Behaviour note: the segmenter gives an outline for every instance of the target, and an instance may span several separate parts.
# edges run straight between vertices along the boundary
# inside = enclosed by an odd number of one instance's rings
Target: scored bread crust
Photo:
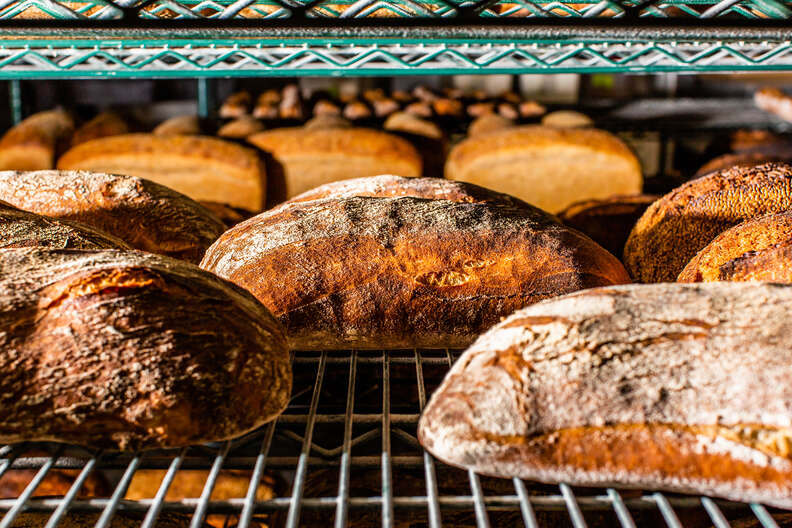
[[[245,291],[190,264],[170,258],[134,251],[80,251],[15,249],[0,251],[0,331],[3,341],[0,365],[0,441],[11,443],[26,441],[54,441],[105,449],[130,450],[178,447],[237,437],[276,417],[286,406],[291,388],[291,375],[284,333],[270,312]]]
[[[186,196],[151,181],[135,177],[80,171],[39,171],[27,172],[5,171],[0,173],[0,199],[25,210],[61,219],[78,221],[120,238],[134,248],[198,263],[205,251],[225,230],[225,226],[212,212]]]
[[[201,266],[249,290],[278,316],[286,327],[291,349],[450,347],[467,346],[479,333],[519,307],[563,293],[589,287],[629,282],[620,262],[582,234],[564,227],[542,211],[482,203],[465,203],[409,197],[395,198],[352,197],[296,203],[289,207],[259,215],[228,230],[207,252]]]
[[[6,202],[0,201],[0,249],[23,248],[29,248],[33,247],[57,249],[130,249],[129,245],[122,240],[93,228],[92,226],[67,220],[60,220],[22,210]]]
[[[782,212],[792,207],[792,165],[771,163],[753,167],[735,167],[716,172],[684,184],[653,203],[636,224],[625,245],[624,262],[633,279],[638,282],[673,282],[692,258],[718,235],[727,229],[745,220],[769,213]]]
[[[464,203],[487,203],[512,207],[529,208],[540,214],[547,214],[515,197],[473,184],[429,177],[408,178],[392,175],[379,175],[370,177],[356,178],[329,183],[312,189],[292,198],[278,208],[289,207],[295,203],[333,198],[366,197],[403,197],[408,196],[418,198],[447,200]]]
[[[605,131],[594,129],[567,129],[528,125],[497,130],[463,140],[451,150],[445,168],[445,175],[448,179],[466,181],[511,194],[551,213],[556,213],[573,203],[582,199],[605,198],[611,195],[641,193],[642,176],[639,161],[625,144],[615,136]]]
[[[739,224],[723,232],[705,247],[687,264],[678,277],[678,282],[735,281],[762,280],[776,282],[792,282],[792,263],[789,253],[792,242],[792,212],[785,212],[763,216]]]
[[[84,170],[134,176],[154,181],[186,195],[195,200],[216,201],[253,211],[261,211],[265,205],[266,176],[264,163],[255,151],[232,142],[210,137],[178,135],[159,136],[151,134],[125,134],[91,140],[73,147],[58,160],[57,168],[67,170]]]
[[[440,460],[488,475],[581,485],[655,489],[719,496],[735,500],[792,508],[792,388],[787,381],[792,374],[792,321],[787,317],[792,297],[791,286],[767,284],[712,283],[636,285],[592,289],[547,301],[520,310],[480,337],[458,360],[430,400],[419,423],[419,441]]]
[[[290,198],[319,185],[339,180],[383,174],[395,174],[406,177],[416,177],[422,174],[422,161],[416,149],[407,141],[397,136],[381,131],[363,128],[341,128],[333,126],[328,128],[285,128],[266,131],[248,137],[248,142],[271,155],[278,168],[275,172],[282,173],[285,197]]]

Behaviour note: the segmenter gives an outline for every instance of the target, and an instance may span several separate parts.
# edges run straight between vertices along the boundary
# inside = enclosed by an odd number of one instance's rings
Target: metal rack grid
[[[118,511],[146,512],[141,526],[152,527],[161,511],[182,512],[191,517],[190,527],[197,528],[207,514],[232,514],[240,528],[248,528],[267,513],[266,525],[287,527],[325,525],[332,521],[335,527],[400,526],[406,522],[431,526],[571,526],[578,528],[589,526],[713,526],[728,527],[731,519],[753,516],[766,528],[776,527],[772,514],[760,504],[745,505],[702,497],[680,496],[651,492],[581,489],[483,477],[438,463],[418,446],[415,433],[420,411],[456,356],[447,350],[395,352],[295,353],[292,360],[295,374],[294,394],[288,410],[272,423],[243,438],[214,445],[194,447],[173,452],[149,452],[129,454],[90,453],[50,446],[51,457],[24,457],[30,445],[7,446],[0,449],[0,475],[18,468],[36,468],[37,474],[17,499],[0,500],[0,510],[6,511],[0,527],[9,528],[19,513],[26,510],[51,512],[48,528],[54,527],[70,511],[102,512],[96,528],[106,528]],[[210,469],[200,497],[166,502],[165,494],[178,470],[189,468]],[[223,469],[247,469],[251,480],[246,495],[222,501],[210,500],[212,488]],[[168,468],[154,499],[138,501],[123,500],[135,472],[144,468]],[[48,472],[59,467],[81,470],[64,498],[30,498]],[[92,472],[109,472],[120,474],[111,497],[76,499],[78,490]],[[269,501],[256,501],[255,494],[264,472],[276,472],[288,480],[288,492]]]

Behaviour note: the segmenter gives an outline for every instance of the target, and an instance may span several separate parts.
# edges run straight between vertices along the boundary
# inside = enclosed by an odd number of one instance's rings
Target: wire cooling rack
[[[453,351],[409,351],[392,352],[296,353],[292,356],[295,382],[292,400],[285,414],[254,433],[237,440],[176,450],[126,454],[93,452],[56,445],[28,444],[0,447],[0,476],[21,469],[34,470],[32,479],[16,498],[0,500],[1,528],[10,528],[21,511],[50,511],[47,528],[53,528],[72,511],[100,512],[96,527],[106,528],[120,511],[140,512],[143,528],[154,527],[161,511],[182,512],[191,528],[199,528],[208,514],[227,514],[227,525],[248,526],[400,526],[458,527],[519,526],[571,526],[575,528],[602,526],[728,527],[734,519],[753,518],[754,526],[777,527],[773,513],[759,504],[747,505],[701,497],[664,494],[648,491],[622,491],[541,485],[525,481],[487,478],[442,464],[422,450],[416,439],[416,426],[423,406],[457,356]],[[135,472],[148,468],[167,469],[158,489],[152,489],[151,499],[133,501],[124,499]],[[205,469],[200,496],[166,500],[167,491],[179,471],[198,468]],[[223,470],[243,470],[250,480],[245,494],[225,500],[212,500],[212,491]],[[66,468],[73,470],[70,490],[61,497],[34,497],[34,492],[50,472]],[[78,498],[78,492],[93,472],[113,479],[113,491],[104,497]],[[284,485],[272,500],[256,500],[256,492],[264,475],[278,477]],[[49,456],[28,456],[43,449]]]

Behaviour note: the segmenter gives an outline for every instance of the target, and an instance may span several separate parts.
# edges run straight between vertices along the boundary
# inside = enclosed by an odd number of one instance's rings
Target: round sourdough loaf
[[[137,251],[86,251],[11,249],[0,251],[0,334],[3,340],[0,362],[0,442],[53,441],[104,449],[130,450],[177,447],[238,437],[272,419],[286,407],[291,391],[291,374],[284,332],[271,313],[247,292],[189,263]]]
[[[767,215],[741,223],[721,233],[692,259],[681,272],[677,280],[683,282],[738,281],[758,280],[774,282],[792,282],[792,212],[786,212]]]
[[[639,220],[631,233],[625,246],[624,263],[634,280],[646,283],[674,281],[688,262],[720,233],[742,221],[766,214],[785,211],[792,208],[792,166],[785,164],[767,164],[753,167],[735,167],[716,172],[684,184],[653,203]]]
[[[23,248],[80,249],[130,249],[129,245],[120,239],[96,229],[91,226],[68,220],[60,220],[21,210],[8,203],[0,201],[0,249]]]
[[[264,163],[253,149],[244,147],[231,142],[211,137],[183,135],[125,134],[90,140],[73,147],[58,160],[57,168],[67,170],[81,170],[133,176],[150,180],[166,186],[193,199],[219,202],[253,211],[261,211],[264,207],[266,196],[266,176]]]
[[[684,284],[673,283],[596,288],[539,303],[518,311],[481,336],[454,365],[425,408],[418,427],[419,442],[441,461],[487,475],[587,486],[656,489],[716,496],[743,502],[758,502],[792,509],[792,318],[792,285],[726,283]]]
[[[335,181],[381,174],[394,174],[406,177],[416,177],[422,175],[422,161],[416,149],[407,141],[397,136],[376,130],[354,127],[329,126],[325,127],[303,127],[285,128],[266,131],[248,137],[248,142],[271,155],[271,162],[268,166],[270,175],[273,179],[272,188],[273,198],[287,199],[320,185]]]
[[[515,196],[544,210],[556,213],[573,203],[587,199],[605,198],[612,195],[641,193],[642,176],[639,161],[625,144],[615,136],[605,131],[593,129],[568,129],[538,126],[518,126],[476,135],[461,142],[451,150],[445,168],[445,176],[449,179],[470,182]]]
[[[186,196],[151,181],[135,177],[80,171],[36,171],[30,172],[0,171],[0,199],[25,210],[64,220],[78,221],[120,238],[134,248],[199,263],[205,251],[225,230],[225,226],[212,212]]]
[[[407,198],[343,197],[297,203],[257,216],[230,229],[209,249],[201,266],[251,291],[284,322],[292,349],[459,347],[469,344],[479,333],[518,308],[549,297],[589,287],[628,282],[628,276],[618,260],[581,233],[567,228],[539,209],[512,207],[483,202],[473,203]]]
[[[591,238],[618,258],[622,256],[625,243],[634,225],[651,203],[660,197],[655,195],[638,194],[615,196],[603,199],[585,200],[571,205],[558,215],[564,224],[579,230]]]

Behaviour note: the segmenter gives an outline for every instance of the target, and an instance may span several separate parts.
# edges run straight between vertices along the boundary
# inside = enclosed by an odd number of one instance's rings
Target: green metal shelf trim
[[[265,20],[328,18],[332,19],[365,18],[427,19],[460,18],[468,20],[530,18],[625,18],[629,19],[652,18],[722,19],[731,20],[760,19],[792,19],[792,0],[76,0],[0,0],[0,19],[103,20],[140,19],[148,20],[209,19]]]

